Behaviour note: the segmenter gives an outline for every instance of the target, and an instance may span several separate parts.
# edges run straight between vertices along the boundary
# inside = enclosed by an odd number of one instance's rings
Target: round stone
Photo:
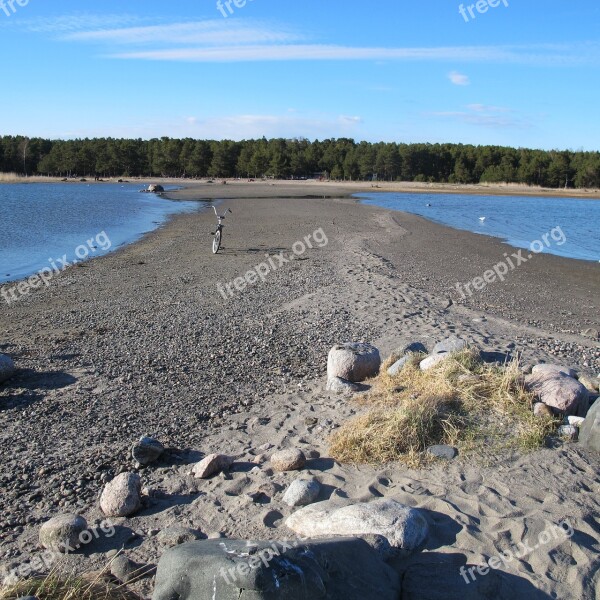
[[[271,458],[271,464],[275,470],[281,472],[298,470],[303,468],[306,463],[306,458],[303,452],[297,448],[290,448],[288,449],[282,450],[273,454]]]
[[[56,550],[65,553],[72,552],[78,548],[83,542],[80,538],[81,534],[87,530],[88,526],[86,520],[81,516],[74,514],[65,514],[50,519],[41,526],[39,534],[39,539],[40,543],[43,548]]]

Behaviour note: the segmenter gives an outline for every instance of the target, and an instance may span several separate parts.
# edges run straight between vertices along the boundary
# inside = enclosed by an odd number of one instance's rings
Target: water
[[[69,263],[100,256],[139,239],[143,234],[155,229],[173,214],[198,210],[199,202],[175,202],[150,194],[140,194],[140,184],[102,184],[66,183],[62,184],[17,184],[0,186],[0,283],[26,277],[46,268],[61,268],[64,255]]]
[[[600,261],[600,200],[587,200],[575,198],[557,198],[440,194],[415,194],[384,193],[357,195],[363,203],[416,214],[441,224],[468,231],[500,238],[514,247],[530,249],[533,242],[537,242],[535,250],[570,258],[592,261]]]

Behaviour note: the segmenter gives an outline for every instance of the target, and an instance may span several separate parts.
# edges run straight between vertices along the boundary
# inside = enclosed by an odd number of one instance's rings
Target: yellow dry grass
[[[8,586],[0,590],[0,600],[14,600],[26,596],[34,596],[40,600],[141,600],[140,597],[121,586],[114,585],[106,582],[105,577],[110,567],[110,563],[101,572],[80,576],[62,574],[57,568],[45,577],[32,578]]]
[[[419,466],[431,460],[424,452],[429,445],[446,444],[457,447],[463,455],[476,451],[480,454],[488,454],[509,448],[530,449],[540,447],[557,424],[554,420],[537,418],[532,413],[533,396],[524,389],[518,360],[501,367],[484,364],[476,351],[468,349],[457,353],[428,371],[421,371],[418,365],[423,355],[417,355],[394,377],[387,374],[388,362],[384,365],[369,394],[361,401],[368,411],[344,423],[331,437],[331,456],[342,462],[357,463],[382,463],[399,461],[411,466]]]

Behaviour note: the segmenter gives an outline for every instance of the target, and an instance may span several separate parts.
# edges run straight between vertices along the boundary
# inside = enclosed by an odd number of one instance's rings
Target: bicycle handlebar
[[[226,209],[224,214],[223,215],[219,215],[215,206],[213,204],[212,207],[214,211],[217,218],[222,220],[225,219],[226,214],[228,213],[232,213],[231,209]]]

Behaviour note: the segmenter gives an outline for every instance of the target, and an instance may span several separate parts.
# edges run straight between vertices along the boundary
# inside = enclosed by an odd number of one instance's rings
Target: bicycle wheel
[[[213,242],[212,249],[214,254],[217,254],[220,248],[221,244],[221,231],[217,230],[214,237]]]

